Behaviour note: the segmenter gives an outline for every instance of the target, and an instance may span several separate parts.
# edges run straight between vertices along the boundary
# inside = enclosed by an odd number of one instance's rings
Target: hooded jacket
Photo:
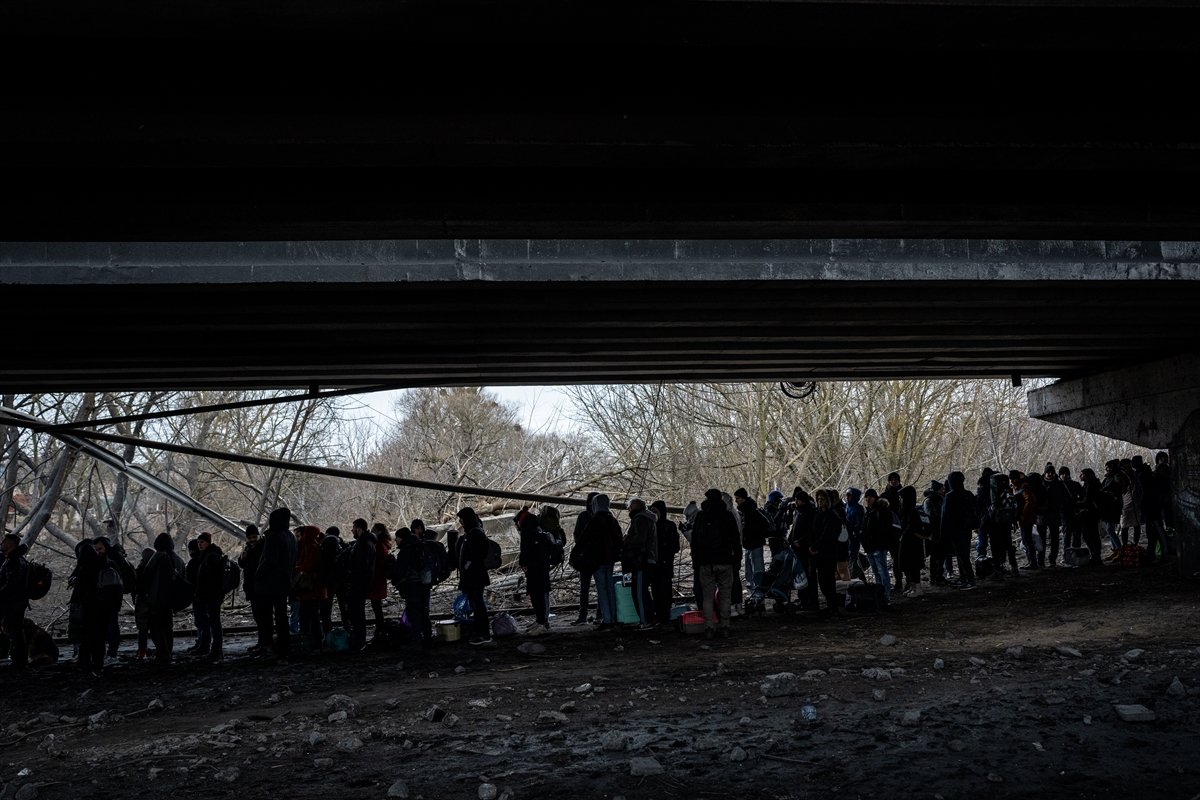
[[[459,588],[464,591],[478,591],[490,584],[490,576],[484,564],[487,556],[488,539],[480,521],[473,513],[469,518],[464,518],[463,522],[466,529],[461,539],[459,562]]]
[[[723,500],[716,498],[706,498],[701,504],[700,509],[694,520],[691,542],[692,561],[694,566],[732,566],[740,564],[742,557],[742,545],[736,519]]]
[[[194,586],[194,598],[197,603],[218,603],[224,598],[224,554],[220,547],[210,543],[198,558],[197,580]]]
[[[738,509],[742,522],[741,531],[743,548],[748,550],[764,547],[771,532],[772,524],[759,508],[756,501],[752,498],[745,498]]]
[[[23,555],[25,549],[22,545],[3,558],[0,568],[0,616],[5,612],[9,614],[21,614],[29,605],[27,582],[27,576],[28,564]]]
[[[169,533],[159,533],[154,542],[155,554],[146,565],[147,580],[147,598],[152,606],[171,607],[173,602],[172,585],[176,578],[184,579],[186,570],[184,562],[174,551],[174,543]]]
[[[260,597],[277,599],[288,595],[291,588],[291,582],[297,557],[297,540],[288,527],[290,520],[290,512],[286,509],[277,509],[270,515],[268,529],[263,537],[263,549],[255,577],[255,590]]]
[[[680,536],[678,526],[664,515],[656,520],[657,556],[658,564],[669,569],[673,569],[676,556],[680,548]]]
[[[313,588],[305,591],[296,591],[296,599],[300,601],[325,600],[328,596],[327,587],[321,577],[320,571],[322,562],[321,541],[322,532],[316,526],[301,526],[295,531],[298,543],[297,558],[294,570],[295,574],[310,574]]]
[[[648,510],[644,509],[632,516],[626,533],[622,542],[621,558],[623,571],[627,572],[650,569],[658,562],[657,543],[657,516]]]
[[[243,591],[248,600],[256,595],[255,574],[261,558],[264,541],[261,535],[256,542],[247,544],[237,562],[242,570],[243,582]]]
[[[818,508],[814,514],[809,542],[810,551],[816,551],[813,555],[821,561],[838,561],[842,556],[839,540],[841,529],[841,519],[833,508],[825,509]]]
[[[621,527],[609,509],[610,499],[606,494],[599,494],[592,500],[592,516],[583,532],[586,561],[596,567],[613,565],[620,558],[622,545]]]
[[[941,520],[943,538],[948,540],[956,536],[968,535],[980,525],[976,509],[976,497],[965,488],[965,475],[960,471],[953,471],[948,477],[947,482],[949,489],[942,503]]]
[[[348,571],[346,578],[347,591],[351,598],[365,599],[372,589],[375,579],[378,542],[374,533],[367,529],[350,545],[351,551],[349,556]]]
[[[865,509],[860,503],[862,491],[854,486],[847,489],[850,499],[844,506],[845,519],[848,533],[851,537],[860,537],[865,521]]]
[[[597,492],[591,492],[587,496],[585,509],[577,517],[574,526],[572,540],[573,544],[577,544],[593,515],[592,508],[595,498],[600,494]]]

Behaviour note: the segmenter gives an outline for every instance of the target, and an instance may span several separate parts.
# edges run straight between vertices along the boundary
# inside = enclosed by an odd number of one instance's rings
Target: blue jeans
[[[751,593],[758,591],[765,573],[763,547],[745,549],[744,553],[745,574]]]
[[[597,599],[597,614],[604,624],[614,624],[617,618],[616,597],[613,587],[613,564],[599,566],[592,575],[596,583]]]
[[[300,631],[300,602],[292,599],[289,603],[289,629],[292,634],[298,634]]]
[[[1110,543],[1114,552],[1119,550],[1122,545],[1121,539],[1118,533],[1119,526],[1119,522],[1105,522],[1104,524],[1110,540]]]
[[[883,586],[886,601],[890,602],[891,586],[890,575],[887,562],[888,558],[888,551],[882,549],[881,551],[869,552],[866,553],[868,559],[875,577],[876,582]]]
[[[632,588],[634,603],[639,616],[640,623],[644,625],[649,623],[650,617],[648,606],[650,573],[648,569],[635,570]]]

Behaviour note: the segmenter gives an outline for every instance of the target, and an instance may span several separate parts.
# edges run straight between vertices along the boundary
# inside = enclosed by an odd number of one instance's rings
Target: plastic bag
[[[455,599],[452,606],[452,613],[455,620],[462,622],[468,620],[471,615],[471,609],[469,601],[465,593],[459,593]]]

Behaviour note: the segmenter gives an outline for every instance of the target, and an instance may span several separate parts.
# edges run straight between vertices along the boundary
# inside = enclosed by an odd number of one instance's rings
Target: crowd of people
[[[682,539],[689,543],[695,605],[702,610],[706,636],[731,636],[731,620],[772,596],[797,610],[836,616],[846,607],[837,580],[874,584],[885,606],[896,594],[917,595],[928,585],[974,589],[979,579],[1003,580],[1024,570],[1101,565],[1105,536],[1115,558],[1146,540],[1146,558],[1165,560],[1170,552],[1171,475],[1167,453],[1157,453],[1153,469],[1138,456],[1106,463],[1103,477],[1086,467],[1075,481],[1069,468],[1047,464],[1041,472],[983,470],[970,491],[962,471],[932,482],[922,495],[891,472],[883,489],[770,492],[761,507],[744,487],[729,495],[714,487],[685,509],[682,525],[670,519],[665,501],[627,500],[628,523],[619,523],[607,494],[591,493],[575,522],[569,554],[558,507],[524,508],[514,518],[520,545],[517,560],[536,620],[525,632],[534,636],[550,632],[551,571],[566,561],[579,575],[578,614],[572,625],[592,624],[604,631],[619,625],[618,595],[627,586],[639,629],[652,629],[673,621],[678,608],[674,591]],[[396,624],[385,618],[383,602],[393,586],[404,601],[403,628],[419,648],[434,643],[430,604],[432,588],[456,573],[471,645],[492,644],[486,594],[500,554],[474,509],[460,508],[444,545],[420,518],[392,533],[384,524],[355,519],[347,542],[337,527],[295,526],[287,507],[271,512],[265,531],[248,525],[241,554],[230,559],[205,531],[187,542],[188,562],[176,554],[174,537],[162,532],[133,567],[121,547],[105,536],[79,543],[72,575],[68,634],[80,668],[96,674],[116,660],[120,637],[118,614],[126,593],[132,598],[138,635],[136,658],[166,664],[174,657],[174,614],[190,607],[197,634],[186,655],[218,664],[224,657],[221,601],[239,585],[249,602],[257,638],[249,654],[286,664],[296,645],[308,654],[330,649],[330,635],[342,633],[345,651],[363,650],[371,626],[376,641],[391,634]],[[29,566],[20,539],[8,533],[0,546],[0,618],[16,670],[26,669]],[[591,584],[595,584],[596,606],[591,614]]]

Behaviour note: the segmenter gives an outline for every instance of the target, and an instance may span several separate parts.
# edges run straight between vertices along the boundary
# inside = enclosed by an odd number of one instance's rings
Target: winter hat
[[[935,493],[943,488],[943,484],[935,479],[930,482],[929,491]]]
[[[868,488],[864,493],[864,498],[873,498],[878,499],[879,496],[877,492],[874,488]]]
[[[783,501],[784,495],[781,491],[777,490],[772,490],[768,495],[768,503]]]
[[[720,500],[722,494],[721,490],[715,488],[711,488],[705,492],[705,499],[712,501]]]
[[[667,512],[667,506],[663,500],[659,499],[652,502],[650,506],[651,509],[661,512],[665,516]]]
[[[748,499],[749,497],[747,490],[743,487],[738,487],[740,488],[736,489],[733,495],[735,498]]]
[[[255,536],[259,536],[260,532],[259,528],[254,524],[248,524],[245,530],[245,535],[248,537],[252,535]]]
[[[268,527],[271,530],[284,530],[288,528],[291,520],[291,513],[289,509],[285,507],[279,507],[270,513]]]

